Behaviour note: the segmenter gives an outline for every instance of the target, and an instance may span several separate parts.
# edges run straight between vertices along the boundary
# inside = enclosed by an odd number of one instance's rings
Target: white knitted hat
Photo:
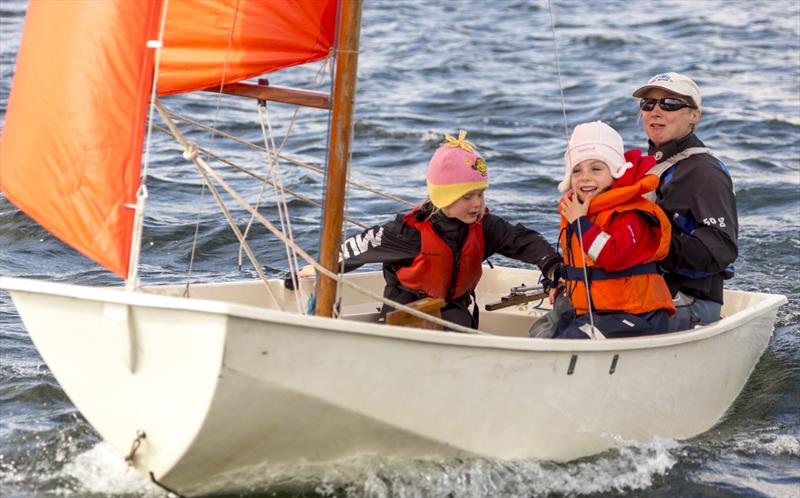
[[[565,192],[570,189],[572,168],[577,164],[588,159],[596,159],[602,161],[609,166],[613,178],[617,179],[624,175],[625,171],[632,167],[632,163],[625,161],[623,141],[620,135],[612,128],[601,121],[596,121],[576,126],[569,141],[568,148],[565,154],[565,168],[564,179],[558,186],[559,192]]]

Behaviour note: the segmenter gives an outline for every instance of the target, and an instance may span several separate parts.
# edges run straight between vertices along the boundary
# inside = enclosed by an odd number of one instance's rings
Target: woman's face
[[[656,146],[660,146],[670,141],[682,138],[689,134],[693,129],[693,125],[699,121],[701,113],[699,109],[693,109],[686,107],[671,112],[663,111],[658,104],[650,111],[641,111],[644,130],[649,138]],[[685,98],[662,89],[650,89],[643,98],[659,99],[669,97],[686,101]]]
[[[466,224],[471,224],[476,222],[482,215],[485,209],[484,195],[485,189],[477,189],[467,193],[450,205],[442,209],[445,215],[451,218],[455,218]]]
[[[577,197],[580,202],[584,203],[603,192],[609,189],[614,180],[609,167],[605,162],[595,159],[587,159],[575,165],[572,170],[571,175],[571,186]]]

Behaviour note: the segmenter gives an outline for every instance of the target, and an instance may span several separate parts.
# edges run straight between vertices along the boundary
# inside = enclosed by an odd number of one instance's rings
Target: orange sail
[[[146,41],[158,39],[161,16],[161,0],[36,0],[29,4],[0,146],[0,190],[15,205],[64,242],[120,276],[127,278],[136,198],[149,98],[152,88],[154,50],[146,47]],[[163,4],[167,6],[158,93],[169,94],[218,87],[222,82],[231,83],[266,72],[327,57],[333,44],[336,0],[174,0]]]
[[[167,16],[162,55],[159,72],[158,93],[164,95],[218,87],[224,76],[225,83],[232,83],[268,72],[326,58],[333,44],[337,2],[333,0],[234,0],[206,1],[170,1],[167,5]]]
[[[126,277],[131,242],[134,210],[125,205],[136,203],[149,90],[152,86],[153,50],[146,47],[147,40],[157,38],[161,1],[144,2],[77,0],[40,0],[29,3],[0,146],[0,188],[9,200],[46,229],[77,250],[120,276]]]

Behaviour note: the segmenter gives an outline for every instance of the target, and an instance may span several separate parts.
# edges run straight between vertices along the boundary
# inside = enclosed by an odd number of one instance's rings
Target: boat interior
[[[477,301],[481,307],[480,318],[480,330],[495,335],[518,337],[527,337],[527,332],[531,324],[551,308],[547,299],[536,299],[523,304],[516,304],[492,311],[485,311],[485,305],[499,302],[503,296],[509,296],[513,287],[538,285],[539,270],[501,267],[484,267],[484,274],[476,290]],[[279,279],[269,280],[269,289],[277,300],[277,305],[261,280],[192,284],[188,291],[188,298],[219,301],[272,309],[279,309],[292,313],[302,313],[308,306],[308,298],[313,294],[315,278],[302,278],[299,291]],[[376,323],[379,317],[381,302],[346,285],[340,285],[341,318]],[[763,294],[730,290],[726,290],[724,306],[722,312],[723,318],[732,316],[770,296]],[[377,295],[382,295],[384,284],[381,270],[346,274],[345,279]],[[151,286],[144,288],[146,292],[179,297],[184,296],[185,285]]]
[[[536,299],[525,304],[509,306],[493,311],[485,311],[484,306],[489,303],[495,303],[510,294],[512,287],[537,285],[540,273],[536,270],[514,268],[484,267],[484,273],[476,292],[477,301],[481,307],[480,318],[480,330],[496,335],[527,337],[527,332],[531,324],[549,309],[548,299]],[[278,301],[277,305],[261,280],[192,284],[188,291],[188,298],[220,301],[298,313],[307,308],[309,296],[314,292],[315,278],[304,278],[300,280],[300,290],[296,290],[280,279],[269,280],[269,289]],[[346,285],[340,285],[341,317],[345,319],[377,323],[381,302]],[[345,274],[346,279],[375,294],[382,295],[384,282],[381,270]],[[179,297],[184,296],[185,285],[149,286],[143,288],[146,292]]]

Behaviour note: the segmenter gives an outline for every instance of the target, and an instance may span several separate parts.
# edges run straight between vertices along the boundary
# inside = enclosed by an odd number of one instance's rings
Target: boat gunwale
[[[204,299],[186,298],[145,292],[140,290],[132,291],[122,288],[98,287],[61,283],[29,278],[0,276],[0,289],[8,291],[32,292],[86,300],[153,308],[165,308],[214,314],[221,314],[232,317],[274,322],[286,325],[401,340],[458,346],[538,352],[565,352],[584,353],[661,348],[703,340],[722,334],[740,325],[746,317],[755,318],[781,306],[789,301],[783,295],[734,290],[725,291],[760,296],[762,300],[711,325],[699,327],[693,330],[651,336],[585,341],[564,339],[517,337],[452,333],[441,333],[401,326],[386,326],[375,328],[377,324],[297,314],[283,311],[260,308],[256,306]]]

